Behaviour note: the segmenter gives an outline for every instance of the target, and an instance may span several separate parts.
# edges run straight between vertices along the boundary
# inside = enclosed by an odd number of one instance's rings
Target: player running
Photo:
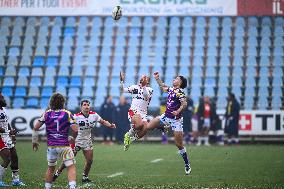
[[[96,126],[94,125],[98,122],[103,125],[110,128],[116,128],[116,125],[105,120],[100,117],[97,113],[90,110],[90,101],[88,100],[82,100],[81,103],[81,112],[77,113],[74,117],[79,128],[78,129],[78,134],[75,141],[75,155],[81,148],[85,157],[85,162],[82,180],[83,183],[91,182],[91,181],[88,176],[93,160],[93,146],[91,134],[92,128]],[[65,166],[66,165],[62,164],[53,176],[53,182],[60,175],[65,167]]]
[[[148,83],[149,83],[149,79],[146,75],[142,75],[140,79],[140,83],[137,85],[132,85],[128,87],[124,87],[124,84],[125,74],[121,72],[120,75],[121,91],[125,93],[131,93],[132,97],[132,101],[131,106],[128,112],[128,118],[131,123],[131,127],[129,131],[125,134],[124,139],[124,151],[128,150],[129,146],[132,141],[137,140],[145,135],[144,134],[144,133],[147,129],[147,110],[153,93],[153,89],[151,87],[147,87]]]
[[[11,161],[10,167],[12,172],[12,185],[15,186],[25,186],[25,184],[20,180],[19,175],[18,155],[15,146],[15,141],[16,143],[15,134],[18,132],[9,126],[11,125],[8,122],[8,118],[5,107],[6,107],[6,102],[2,94],[0,92],[0,131],[1,135],[0,150],[4,150],[6,152],[1,152],[5,155],[0,157],[4,158],[4,161],[3,166],[0,166],[0,177],[2,181],[3,176],[8,165]],[[7,152],[4,149],[8,149],[9,152]],[[1,183],[4,185],[5,187],[5,183]],[[6,163],[8,163],[7,165],[6,167]],[[1,184],[0,182],[0,186],[2,186]]]
[[[38,139],[38,131],[44,123],[46,127],[47,141],[47,145],[48,147],[47,152],[47,156],[48,166],[45,177],[45,189],[50,189],[52,186],[53,175],[58,158],[62,158],[65,166],[67,167],[69,184],[69,189],[76,189],[76,171],[74,155],[73,151],[69,145],[68,138],[68,132],[70,127],[74,131],[72,132],[77,132],[78,130],[75,120],[72,114],[68,110],[64,109],[65,99],[62,95],[58,93],[54,93],[50,99],[49,106],[50,108],[44,112],[40,119],[35,124],[32,135],[33,150],[37,151],[39,146]]]
[[[186,151],[186,149],[183,145],[183,135],[182,114],[181,114],[183,109],[187,106],[186,98],[185,94],[182,89],[186,88],[187,84],[187,80],[183,76],[179,76],[173,80],[173,87],[169,87],[167,86],[160,80],[158,72],[154,72],[154,77],[159,85],[162,89],[163,91],[168,93],[168,95],[165,113],[157,117],[150,121],[150,122],[147,126],[147,130],[151,130],[160,126],[161,125],[165,126],[168,125],[172,128],[174,136],[175,143],[179,150],[179,153],[183,158],[185,165],[185,171],[186,175],[190,175],[191,169],[190,165]]]

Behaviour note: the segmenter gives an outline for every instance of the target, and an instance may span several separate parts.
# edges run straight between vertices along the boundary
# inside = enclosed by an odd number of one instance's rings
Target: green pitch
[[[94,163],[89,176],[94,182],[92,185],[82,185],[81,180],[83,165],[83,157],[81,151],[76,159],[78,176],[77,181],[79,188],[101,188],[99,189],[112,188],[116,189],[123,188],[145,188],[149,189],[171,188],[175,189],[198,188],[284,188],[284,145],[252,145],[232,147],[203,147],[187,146],[187,150],[189,154],[192,168],[192,172],[190,176],[185,176],[183,160],[177,152],[176,147],[172,144],[167,145],[153,144],[145,144],[137,143],[130,146],[129,151],[123,152],[123,146],[119,145],[108,146],[99,144],[95,144],[94,151]],[[44,188],[44,175],[47,166],[46,161],[46,143],[41,143],[39,152],[32,152],[31,143],[25,142],[17,142],[17,148],[20,159],[20,169],[21,177],[28,186],[29,189],[40,189]],[[54,184],[54,188],[67,188],[67,182],[66,173],[63,173]],[[9,170],[4,180],[9,182],[11,179]],[[150,162],[157,159],[163,159],[155,163]]]

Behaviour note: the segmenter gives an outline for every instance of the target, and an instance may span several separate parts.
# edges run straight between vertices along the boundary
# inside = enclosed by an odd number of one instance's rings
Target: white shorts
[[[194,132],[198,131],[198,120],[194,119],[191,120],[192,124],[192,132]]]
[[[10,149],[14,147],[16,146],[14,145],[11,138],[8,133],[3,134],[5,133],[1,134],[1,137],[7,148]]]
[[[83,150],[93,150],[93,145],[92,140],[76,140],[75,142],[75,146],[78,147]]]
[[[205,118],[204,121],[203,126],[206,127],[210,127],[210,118]]]
[[[165,125],[169,125],[172,129],[174,131],[183,131],[182,119],[174,119],[168,118],[164,115],[166,114],[161,114],[163,115],[159,116],[160,122]]]
[[[143,122],[147,122],[147,115],[137,111],[138,110],[135,110],[129,109],[128,114],[128,120],[129,120],[131,124],[131,127],[135,129],[135,125],[131,123],[132,122],[132,118],[135,114],[139,114],[141,117]]]
[[[71,147],[68,146],[64,147],[50,147],[50,145],[47,149],[47,156],[48,166],[56,166],[58,157],[59,158],[62,158],[63,162],[65,165],[67,167],[72,165],[76,163],[75,162],[74,154]]]

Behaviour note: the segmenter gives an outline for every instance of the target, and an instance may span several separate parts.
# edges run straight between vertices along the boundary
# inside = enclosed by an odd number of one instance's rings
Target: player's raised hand
[[[33,143],[32,146],[34,151],[37,151],[39,147],[39,143]]]
[[[122,72],[120,72],[120,81],[123,82],[125,78],[125,74]]]
[[[154,72],[153,74],[155,79],[159,79],[159,73],[158,72]]]
[[[116,125],[113,123],[111,123],[110,128],[116,128]]]

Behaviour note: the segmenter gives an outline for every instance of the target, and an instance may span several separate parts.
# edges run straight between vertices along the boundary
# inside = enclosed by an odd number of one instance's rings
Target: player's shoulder
[[[65,109],[62,109],[61,111],[66,113],[70,115],[71,114],[72,114],[69,110]]]
[[[179,97],[185,96],[185,94],[184,90],[179,88],[179,89],[176,90],[176,91],[177,96],[181,96]]]
[[[98,114],[94,111],[90,111],[89,114],[91,115],[95,115]]]
[[[79,116],[83,116],[83,113],[81,112],[77,112],[79,113],[75,113],[74,116],[79,117]]]

